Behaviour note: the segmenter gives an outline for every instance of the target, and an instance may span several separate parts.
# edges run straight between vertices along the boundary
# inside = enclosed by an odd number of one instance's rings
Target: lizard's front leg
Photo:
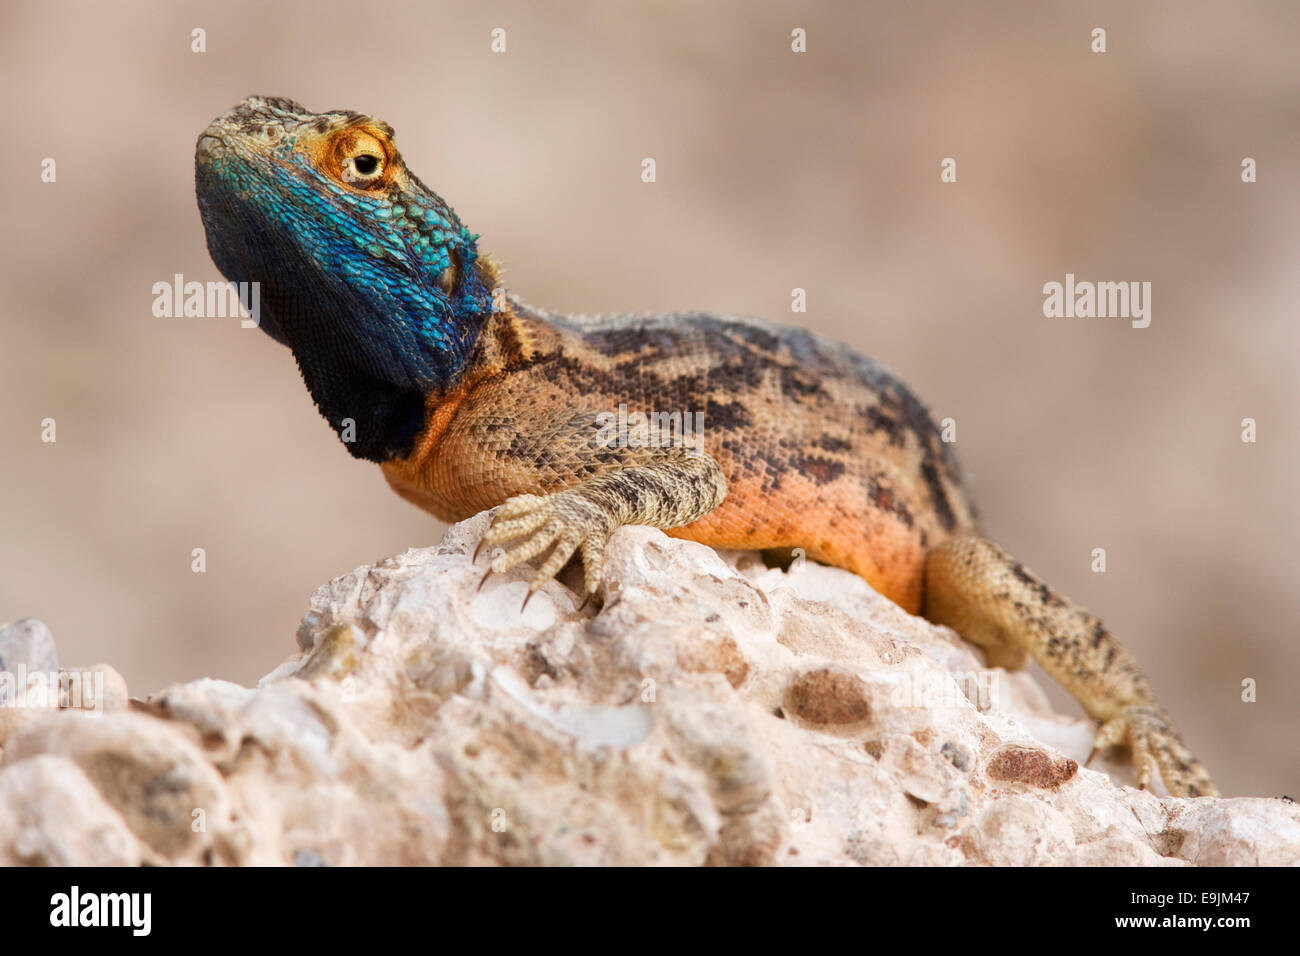
[[[1055,592],[990,540],[961,536],[940,543],[927,556],[923,615],[931,621],[952,627],[968,640],[985,648],[991,666],[1021,667],[1028,653],[1075,698],[1100,725],[1093,753],[1115,744],[1129,745],[1140,786],[1145,788],[1153,776],[1159,774],[1172,794],[1183,796],[1213,796],[1218,794],[1208,772],[1184,743],[1170,716],[1160,705],[1136,659],[1093,614]]]
[[[550,553],[533,577],[529,592],[534,593],[581,548],[586,597],[594,595],[601,583],[605,546],[612,532],[622,525],[646,525],[659,528],[674,528],[704,517],[721,503],[726,493],[726,480],[717,461],[702,452],[664,448],[641,463],[625,465],[587,479],[571,487],[545,495],[524,494],[511,497],[500,506],[482,542],[489,546],[520,539],[524,540],[493,560],[492,572],[503,572],[550,549]]]

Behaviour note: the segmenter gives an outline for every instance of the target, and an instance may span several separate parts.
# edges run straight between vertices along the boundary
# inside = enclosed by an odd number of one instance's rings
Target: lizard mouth
[[[225,145],[219,136],[207,131],[198,137],[196,145],[196,159],[205,162],[209,162],[221,156],[225,151]]]

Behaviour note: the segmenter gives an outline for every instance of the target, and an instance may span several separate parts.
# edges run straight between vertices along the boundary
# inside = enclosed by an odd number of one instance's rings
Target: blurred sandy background
[[[1138,653],[1187,736],[1229,794],[1300,794],[1297,452],[1300,207],[1300,13],[1295,3],[551,3],[285,4],[221,3],[11,3],[0,13],[0,76],[7,103],[0,266],[0,620],[35,615],[51,625],[66,663],[113,662],[138,696],[203,675],[250,683],[294,650],[294,631],[313,587],[356,566],[441,537],[438,523],[390,493],[376,466],[351,459],[313,407],[288,351],[233,322],[153,318],[151,285],[174,275],[215,280],[192,194],[192,145],[208,121],[251,92],[295,97],[314,109],[357,108],[393,123],[406,159],[505,263],[508,287],[548,309],[597,312],[704,308],[806,323],[884,361],[918,389],[939,417],[953,416],[990,533],[1060,589],[1090,606]],[[1041,286],[1069,272],[1082,278],[1153,282],[1153,325],[1043,318]],[[790,314],[790,290],[808,289],[809,314]],[[1092,27],[1107,28],[1110,53],[1089,52]],[[508,54],[489,53],[489,30],[507,29]],[[958,184],[940,184],[939,161],[957,158]],[[1240,182],[1241,157],[1259,161],[1259,183]],[[790,53],[790,29],[807,29],[809,53]],[[1239,441],[1244,416],[1258,419],[1259,444]],[[658,184],[638,180],[643,156],[658,160]],[[1091,548],[1107,548],[1109,573],[1090,572]],[[57,419],[58,444],[40,442],[40,419]],[[57,159],[57,184],[39,182],[42,157]],[[1259,702],[1240,702],[1242,678],[1259,680]],[[207,29],[207,53],[190,53],[191,28]],[[192,548],[207,549],[208,573],[190,572]]]

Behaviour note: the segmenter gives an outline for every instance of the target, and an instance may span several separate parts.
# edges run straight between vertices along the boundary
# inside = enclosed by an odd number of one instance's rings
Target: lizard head
[[[260,283],[260,324],[274,339],[292,348],[309,383],[346,369],[368,380],[415,391],[452,384],[465,364],[490,311],[496,268],[477,254],[476,241],[448,205],[408,170],[395,146],[393,128],[369,116],[349,111],[314,113],[288,99],[253,96],[218,118],[198,137],[196,148],[196,193],[211,256],[227,280]]]

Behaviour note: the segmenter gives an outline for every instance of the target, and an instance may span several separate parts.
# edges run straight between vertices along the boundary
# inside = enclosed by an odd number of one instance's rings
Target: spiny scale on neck
[[[196,148],[196,191],[212,258],[222,273],[231,280],[261,283],[262,328],[293,351],[316,404],[355,456],[381,461],[408,451],[423,422],[425,396],[454,386],[470,361],[490,313],[498,270],[478,253],[476,241],[451,208],[407,169],[396,148],[390,125],[350,110],[315,114],[289,99],[250,97],[216,120],[200,135]]]

